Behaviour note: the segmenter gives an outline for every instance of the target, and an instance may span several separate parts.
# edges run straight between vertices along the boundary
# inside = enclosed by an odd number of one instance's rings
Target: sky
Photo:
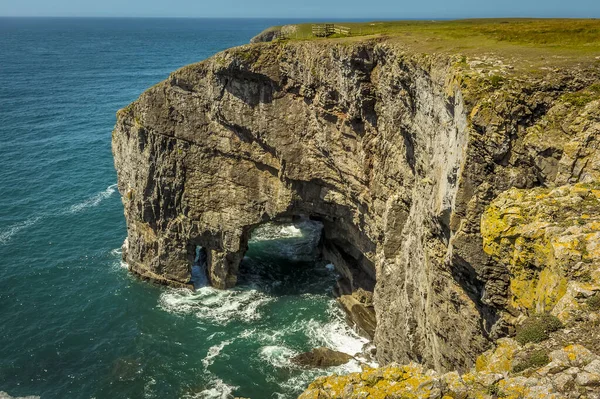
[[[201,17],[209,18],[222,17],[273,18],[388,19],[407,19],[511,17],[549,17],[600,18],[600,0],[407,0],[209,0],[6,0],[0,0],[0,16],[61,16],[118,17]]]

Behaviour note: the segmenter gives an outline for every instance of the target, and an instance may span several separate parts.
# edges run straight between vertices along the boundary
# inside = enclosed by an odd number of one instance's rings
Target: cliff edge
[[[217,288],[233,287],[253,228],[263,223],[302,215],[323,222],[323,256],[334,263],[342,277],[336,289],[341,303],[374,341],[380,364],[417,362],[437,370],[468,370],[496,339],[513,333],[522,320],[539,312],[554,312],[566,322],[577,312],[555,310],[560,303],[577,302],[582,288],[591,295],[600,289],[598,270],[598,192],[594,185],[600,176],[600,106],[599,63],[592,57],[566,65],[560,57],[539,69],[505,54],[448,51],[424,52],[399,37],[379,36],[339,40],[283,41],[255,44],[227,50],[203,62],[181,68],[120,112],[113,136],[113,153],[129,231],[123,254],[132,272],[162,283],[187,286],[197,245],[207,249],[209,282]],[[570,215],[561,217],[563,199],[569,197]],[[578,203],[586,207],[586,216],[576,217]],[[534,241],[545,236],[541,247]]]

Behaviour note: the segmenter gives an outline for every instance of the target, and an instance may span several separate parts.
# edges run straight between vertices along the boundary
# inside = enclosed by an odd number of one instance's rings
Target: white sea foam
[[[279,233],[281,237],[301,237],[303,236],[302,231],[301,229],[293,225],[287,225],[289,226],[284,226],[280,229]]]
[[[260,355],[261,359],[266,362],[277,368],[289,368],[294,366],[290,360],[299,353],[285,346],[281,345],[269,345],[261,348]]]
[[[344,365],[322,369],[299,369],[299,372],[288,379],[279,383],[279,385],[285,393],[277,393],[278,397],[284,398],[295,397],[311,382],[320,376],[333,374],[342,375],[355,372],[361,372],[361,364],[356,360],[352,360]]]
[[[15,234],[24,229],[33,225],[43,218],[40,216],[36,216],[21,222],[19,222],[10,226],[4,230],[0,231],[0,244],[4,244],[8,243]]]
[[[209,349],[206,356],[205,357],[202,361],[203,364],[206,370],[210,365],[214,364],[214,359],[219,355],[225,346],[229,345],[232,341],[233,340],[227,340],[220,343],[209,348]]]
[[[322,224],[318,222],[308,220],[304,220],[293,224],[288,224],[284,225],[275,223],[266,223],[258,227],[252,232],[252,236],[250,242],[255,242],[275,240],[290,238],[297,238],[306,237],[319,239],[322,228]]]
[[[31,217],[23,221],[19,222],[7,227],[6,229],[0,230],[0,245],[8,243],[14,235],[23,230],[34,225],[44,218],[51,216],[51,214],[47,213]],[[81,211],[86,208],[98,205],[105,199],[111,196],[116,190],[117,185],[114,184],[109,186],[103,191],[84,201],[78,204],[73,205],[66,210],[61,213],[76,213]]]
[[[248,338],[252,336],[256,333],[256,329],[245,329],[239,336],[239,338],[246,339],[244,338]]]
[[[117,183],[112,185],[108,186],[105,190],[100,192],[93,196],[80,203],[72,205],[67,212],[70,213],[77,213],[87,208],[96,206],[100,204],[103,200],[108,198],[114,194],[117,187]]]
[[[336,303],[332,301],[329,306],[328,313],[331,319],[325,323],[312,319],[306,322],[305,329],[310,341],[313,346],[324,346],[354,356],[360,355],[365,347],[370,341],[356,332],[348,325]]]
[[[194,393],[188,393],[183,395],[181,399],[232,399],[233,397],[232,392],[239,387],[226,384],[223,380],[213,377],[209,383],[206,389],[200,392]]]
[[[188,314],[193,314],[200,319],[224,325],[233,320],[240,320],[248,322],[261,318],[260,307],[274,299],[256,290],[233,289],[229,290],[219,290],[207,286],[193,292],[185,289],[170,289],[162,294],[159,300],[160,308],[171,313]]]

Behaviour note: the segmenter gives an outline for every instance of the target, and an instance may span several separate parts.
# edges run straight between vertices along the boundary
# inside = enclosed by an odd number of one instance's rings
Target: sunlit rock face
[[[323,236],[320,246],[324,257],[333,263],[342,277],[336,290],[342,304],[364,332],[373,335],[380,363],[418,361],[438,369],[469,367],[492,339],[508,332],[512,318],[505,317],[510,290],[508,265],[484,252],[480,228],[481,214],[497,195],[513,186],[526,189],[563,180],[578,180],[598,164],[593,160],[570,175],[565,165],[575,156],[566,137],[553,152],[531,136],[533,127],[543,128],[544,114],[560,101],[560,93],[585,87],[592,75],[569,80],[569,71],[554,76],[555,81],[520,81],[497,88],[475,71],[466,70],[458,57],[415,54],[382,40],[340,44],[332,41],[257,44],[228,50],[205,61],[180,69],[120,112],[113,136],[113,152],[129,231],[123,254],[133,272],[166,284],[185,285],[190,282],[190,272],[198,245],[206,250],[209,282],[217,288],[233,287],[253,228],[265,222],[304,217],[323,222]],[[594,124],[593,114],[579,124]]]

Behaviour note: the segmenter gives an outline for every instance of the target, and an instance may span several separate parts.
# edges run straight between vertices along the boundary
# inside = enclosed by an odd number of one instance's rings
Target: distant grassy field
[[[295,29],[286,26],[288,40],[331,40],[350,41],[361,40],[367,37],[386,37],[390,40],[399,41],[418,51],[429,52],[458,52],[468,55],[489,52],[501,55],[524,57],[534,60],[540,57],[551,56],[573,59],[590,59],[600,56],[600,20],[596,19],[475,19],[471,20],[439,21],[412,21],[352,22],[335,24],[351,28],[351,36],[333,35],[328,38],[319,38],[312,35],[311,23],[295,25]]]

